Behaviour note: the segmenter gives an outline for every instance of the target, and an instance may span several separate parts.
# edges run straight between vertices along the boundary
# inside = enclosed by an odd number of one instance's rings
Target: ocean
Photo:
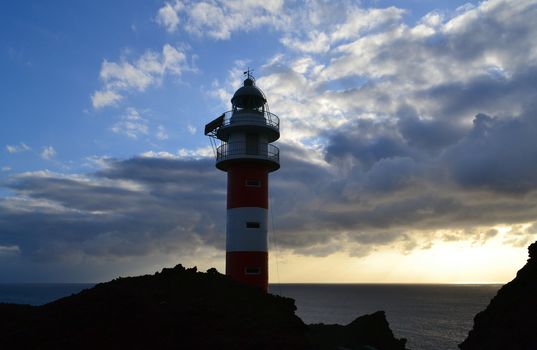
[[[41,305],[69,295],[78,293],[84,289],[93,287],[96,284],[80,283],[15,283],[11,284],[0,284],[0,303],[13,303],[20,304]]]
[[[502,285],[442,285],[380,284],[273,284],[269,286],[270,292],[295,299],[297,308],[297,315],[306,323],[347,324],[359,316],[384,309],[388,321],[396,337],[408,338],[407,347],[412,350],[457,350],[457,344],[463,341],[473,324],[473,318],[477,312],[482,311]],[[39,305],[76,293],[86,288],[91,288],[94,284],[0,284],[0,302]]]
[[[348,324],[358,316],[384,309],[388,322],[396,337],[408,339],[407,348],[414,350],[458,350],[457,345],[463,341],[472,327],[474,314],[484,310],[501,285],[463,285],[383,284],[283,284],[270,286],[270,292],[296,299],[297,314],[305,323]]]

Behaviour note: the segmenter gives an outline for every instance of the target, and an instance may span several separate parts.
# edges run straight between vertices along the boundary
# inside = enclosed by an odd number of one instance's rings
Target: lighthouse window
[[[260,275],[261,272],[259,267],[246,267],[245,270],[245,274],[248,275]]]
[[[260,223],[258,222],[246,222],[246,228],[260,228]]]
[[[256,179],[247,179],[246,182],[246,187],[261,187],[261,181]]]

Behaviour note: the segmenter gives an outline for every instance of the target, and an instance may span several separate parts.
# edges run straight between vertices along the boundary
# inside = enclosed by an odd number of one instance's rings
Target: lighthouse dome
[[[249,77],[244,80],[244,85],[238,89],[232,97],[231,102],[233,106],[239,108],[252,109],[256,109],[262,107],[266,103],[266,99],[263,93],[260,89],[255,86],[253,79]]]

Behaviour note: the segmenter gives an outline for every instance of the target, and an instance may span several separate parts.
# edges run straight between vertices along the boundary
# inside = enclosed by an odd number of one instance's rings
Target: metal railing
[[[254,143],[254,144],[243,142],[233,142],[229,143],[225,143],[218,147],[216,151],[216,158],[217,162],[232,158],[258,158],[265,159],[279,163],[279,148],[271,144],[261,143]]]
[[[278,130],[280,122],[278,117],[276,115],[266,111],[244,110],[239,110],[235,111],[229,111],[224,114],[224,119],[222,125],[223,127],[228,126],[235,124],[261,125],[270,127]]]

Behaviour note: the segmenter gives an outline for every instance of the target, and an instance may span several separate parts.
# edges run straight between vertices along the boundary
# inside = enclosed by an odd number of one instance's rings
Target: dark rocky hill
[[[336,349],[344,347],[350,349],[405,350],[405,339],[395,339],[382,312],[360,317],[347,326],[305,325],[294,313],[296,308],[292,299],[262,293],[256,289],[242,285],[211,269],[204,273],[197,272],[196,268],[186,269],[179,265],[171,269],[165,269],[152,275],[116,279],[42,306],[0,304],[0,349],[228,349]]]
[[[529,246],[529,258],[526,264],[517,274],[516,278],[501,288],[485,310],[477,314],[474,319],[474,325],[467,338],[458,347],[463,350],[494,350],[498,349],[537,350],[537,241]]]
[[[372,314],[361,316],[345,326],[341,325],[335,325],[315,324],[309,325],[307,334],[309,339],[310,344],[315,344],[315,349],[365,349],[363,350],[372,349],[371,345],[374,344],[376,349],[405,349],[406,339],[395,339],[387,321],[383,311],[379,311]]]

